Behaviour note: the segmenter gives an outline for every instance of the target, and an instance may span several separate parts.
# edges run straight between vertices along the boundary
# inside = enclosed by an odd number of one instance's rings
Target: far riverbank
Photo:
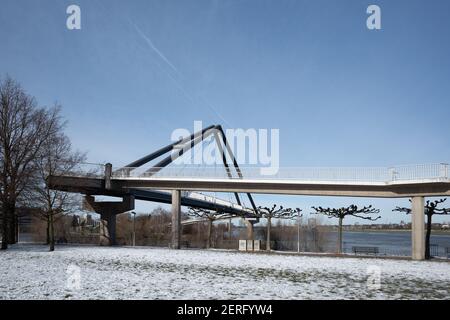
[[[367,229],[353,230],[349,230],[345,229],[345,232],[377,232],[381,233],[394,232],[405,232],[410,233],[411,231],[411,229]],[[431,233],[435,235],[449,235],[450,237],[450,230],[432,230],[432,232]]]

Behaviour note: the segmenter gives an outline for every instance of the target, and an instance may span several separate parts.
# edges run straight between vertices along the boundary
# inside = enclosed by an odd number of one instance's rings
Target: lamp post
[[[133,214],[133,230],[132,243],[133,247],[135,247],[136,233],[135,224],[135,220],[136,212],[132,211],[131,213]]]
[[[300,253],[300,215],[298,215],[297,218],[297,252]]]

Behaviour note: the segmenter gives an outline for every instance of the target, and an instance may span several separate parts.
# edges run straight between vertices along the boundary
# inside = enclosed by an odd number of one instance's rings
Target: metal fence
[[[414,165],[390,167],[282,167],[268,174],[265,172],[263,167],[240,167],[239,172],[245,179],[268,180],[328,181],[358,182],[377,183],[390,183],[398,181],[449,181],[449,164],[434,164]],[[222,166],[169,166],[162,168],[152,168],[145,170],[141,168],[121,168],[113,171],[112,178],[131,178],[140,179],[163,178],[193,178],[216,179],[228,179],[230,172],[233,179],[241,179],[234,168],[227,170]]]
[[[240,166],[239,173],[233,168],[226,169],[221,165],[209,166],[202,166],[172,165],[165,167],[137,168],[127,167],[115,168],[112,172],[112,179],[129,178],[140,179],[163,178],[192,178],[215,179],[230,179],[230,173],[233,180],[242,178],[256,180],[289,180],[323,182],[348,182],[385,183],[415,181],[433,181],[450,181],[450,173],[449,164],[441,163],[437,164],[426,164],[389,167],[282,167],[266,172],[267,167],[253,167]],[[61,175],[87,177],[105,177],[105,165],[93,163],[82,163],[69,171],[60,173]]]
[[[377,247],[378,251],[374,256],[395,257],[411,257],[411,250],[403,248],[395,248]],[[330,243],[322,247],[317,247],[309,245],[305,247],[303,243],[300,246],[300,253],[327,253],[331,254],[336,253],[336,243]],[[271,249],[275,251],[292,252],[298,252],[298,241],[277,241],[271,241]],[[218,249],[225,249],[238,250],[239,244],[239,239],[224,239],[222,240],[213,241],[211,248]],[[432,244],[430,248],[431,256],[437,258],[450,258],[450,247],[440,246]],[[193,241],[186,240],[181,242],[181,248],[189,248],[206,249],[206,241]],[[352,249],[353,245],[343,242],[343,254],[356,255]],[[151,243],[152,246],[169,247],[169,241],[161,243]],[[266,242],[263,240],[261,244],[261,249],[263,252],[266,248]]]

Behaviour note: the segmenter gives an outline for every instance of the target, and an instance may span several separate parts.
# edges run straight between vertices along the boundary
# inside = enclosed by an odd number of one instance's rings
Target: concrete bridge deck
[[[424,197],[443,196],[450,196],[450,179],[438,178],[434,179],[382,182],[323,181],[280,180],[242,179],[186,178],[178,177],[174,178],[144,177],[110,178],[110,189],[105,189],[105,179],[94,177],[53,176],[48,179],[52,188],[66,191],[90,194],[101,194],[115,196],[121,196],[127,193],[132,189],[141,190],[177,190],[219,192],[243,192],[270,194],[321,196],[375,197],[388,198],[396,198],[420,196]]]
[[[378,182],[363,182],[317,181],[285,180],[241,179],[177,178],[160,178],[156,177],[148,178],[138,178],[130,177],[125,179],[115,178],[111,179],[111,185],[113,189],[141,188],[146,189],[202,191],[215,192],[237,192],[242,193],[246,192],[268,194],[302,195],[319,196],[375,197],[394,198],[406,197],[421,196],[427,197],[450,195],[450,179],[432,179],[416,181],[412,180],[408,181]]]

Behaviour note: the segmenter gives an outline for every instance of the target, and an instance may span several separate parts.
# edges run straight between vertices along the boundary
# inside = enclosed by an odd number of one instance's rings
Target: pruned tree
[[[75,170],[86,158],[85,154],[78,151],[73,151],[69,138],[61,131],[59,131],[48,138],[43,144],[35,163],[36,169],[36,178],[30,199],[34,205],[40,208],[37,215],[41,219],[47,223],[47,243],[50,247],[50,251],[54,251],[55,245],[55,240],[54,223],[63,216],[72,212],[79,206],[80,200],[78,195],[71,193],[50,189],[47,182],[47,177],[51,175],[66,175]]]
[[[275,203],[272,207],[263,207],[259,206],[256,214],[259,218],[263,218],[267,219],[267,225],[266,246],[266,250],[271,251],[271,246],[270,244],[271,240],[271,233],[272,219],[294,219],[303,216],[300,214],[302,210],[298,208],[294,209],[290,208],[285,208],[282,206],[278,207]]]
[[[342,231],[343,221],[346,216],[351,216],[362,219],[373,221],[378,220],[382,216],[374,217],[368,216],[371,214],[378,213],[381,211],[372,207],[372,205],[367,206],[359,208],[355,205],[351,205],[348,207],[334,208],[312,207],[316,211],[311,214],[322,214],[330,218],[339,218],[338,237],[338,242],[337,253],[341,254],[343,250],[342,245],[343,239],[342,235]]]
[[[198,218],[206,220],[208,224],[207,233],[207,237],[206,248],[209,249],[212,245],[212,230],[213,222],[219,218],[222,218],[227,217],[221,213],[216,211],[199,208],[190,207],[188,212],[187,215],[189,216]]]
[[[16,206],[24,197],[32,179],[35,175],[35,161],[39,154],[45,141],[59,131],[61,127],[59,108],[44,109],[38,107],[34,98],[26,93],[22,87],[9,76],[0,83],[0,171],[1,175],[0,182],[0,199],[2,214],[2,240],[1,249],[7,249],[8,245],[17,242],[17,223]]]
[[[424,212],[427,217],[426,235],[425,242],[425,259],[431,259],[430,244],[431,231],[432,221],[432,216],[436,214],[437,215],[445,215],[450,214],[450,208],[437,208],[439,204],[440,204],[446,201],[446,198],[433,201],[427,200],[424,207]],[[412,211],[411,208],[403,207],[397,207],[392,211],[404,212],[402,213],[411,214]]]

